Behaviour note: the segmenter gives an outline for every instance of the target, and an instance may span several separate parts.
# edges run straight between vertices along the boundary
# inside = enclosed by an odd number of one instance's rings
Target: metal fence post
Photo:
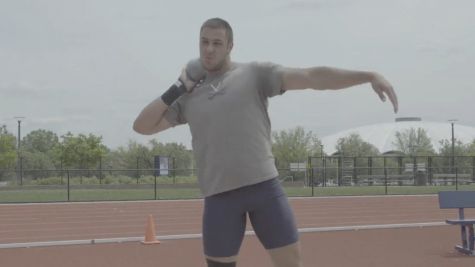
[[[63,185],[63,177],[64,173],[62,172],[64,172],[63,167],[63,162],[61,157],[60,166],[60,168],[61,172],[60,170],[61,180],[61,185]]]
[[[176,184],[176,169],[172,169],[171,171],[173,174],[172,179],[173,177],[173,184]]]
[[[416,184],[416,180],[417,164],[417,156],[414,156],[413,159],[413,183]]]
[[[154,199],[157,200],[157,176],[155,172],[154,175]]]
[[[455,167],[455,177],[456,189],[458,192],[458,167]]]
[[[311,171],[311,182],[312,194],[312,198],[314,195],[314,168],[312,167],[310,171]]]
[[[475,182],[475,156],[473,156],[472,159],[472,181]]]
[[[312,158],[313,157],[309,156],[308,155],[307,160],[305,175],[305,184],[310,184],[310,171]]]
[[[432,181],[433,177],[432,162],[432,156],[428,156],[427,161],[428,159],[428,166],[427,170],[428,172],[428,176],[429,184],[432,185],[433,185]]]
[[[343,159],[342,161],[342,156],[341,154],[338,158],[338,163],[337,161],[338,167],[338,172],[337,176],[338,182],[337,181],[338,186],[341,186],[342,184],[341,177],[342,179],[342,167],[343,169],[342,165],[343,165],[342,163]]]
[[[384,157],[384,164],[383,162],[384,166],[384,172],[385,188],[385,195],[389,194],[388,193],[388,182],[387,165],[387,159],[388,158]]]
[[[100,158],[99,166],[100,164],[99,169],[100,169],[99,174],[99,181],[101,185],[102,183],[102,177],[103,173],[102,164],[102,155]]]
[[[23,157],[20,157],[20,185],[23,185]]]
[[[70,174],[68,169],[67,171],[67,200],[69,203],[70,199]]]
[[[322,165],[323,171],[323,186],[326,187],[327,185],[326,167],[326,157],[323,157],[323,167]]]
[[[176,170],[175,157],[172,157],[173,176],[174,184],[176,183]]]

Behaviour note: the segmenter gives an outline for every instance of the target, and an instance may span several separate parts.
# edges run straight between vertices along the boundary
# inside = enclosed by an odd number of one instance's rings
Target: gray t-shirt
[[[271,123],[267,112],[268,104],[268,98],[283,93],[282,86],[282,66],[270,63],[254,63],[233,63],[230,70],[221,75],[209,76],[190,93],[182,96],[170,106],[165,115],[167,120],[174,126],[181,124],[188,123],[192,137],[192,145],[198,168],[198,179],[201,191],[205,197],[238,188],[243,186],[255,184],[278,176],[271,147]]]

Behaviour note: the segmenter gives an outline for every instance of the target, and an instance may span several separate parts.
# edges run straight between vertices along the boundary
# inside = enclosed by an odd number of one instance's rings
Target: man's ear
[[[228,53],[230,53],[233,48],[233,43],[229,43],[228,46]]]

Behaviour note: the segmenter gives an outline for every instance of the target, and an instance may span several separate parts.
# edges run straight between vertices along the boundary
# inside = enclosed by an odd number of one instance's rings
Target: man
[[[398,108],[397,98],[390,84],[380,75],[373,72],[352,71],[326,67],[298,68],[289,68],[270,63],[236,63],[231,61],[230,54],[233,47],[233,31],[227,22],[217,17],[204,22],[200,31],[200,64],[204,71],[200,77],[191,77],[188,69],[183,69],[178,81],[160,97],[145,107],[134,122],[134,130],[142,134],[154,134],[180,124],[188,123],[192,136],[192,144],[197,163],[200,188],[205,198],[205,205],[203,217],[203,245],[208,267],[236,266],[237,257],[244,235],[247,215],[249,217],[257,236],[268,252],[276,267],[302,267],[296,223],[286,196],[277,179],[278,175],[271,150],[271,130],[269,117],[267,112],[268,98],[282,94],[286,91],[309,88],[318,90],[333,89],[341,89],[368,82],[383,101],[389,98],[396,113]]]

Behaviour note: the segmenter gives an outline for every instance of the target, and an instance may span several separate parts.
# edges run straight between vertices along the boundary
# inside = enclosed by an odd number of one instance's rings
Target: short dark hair
[[[202,25],[200,31],[200,32],[205,28],[215,28],[213,29],[220,28],[225,29],[225,30],[228,40],[229,43],[233,43],[233,31],[229,23],[226,21],[220,18],[213,18],[206,20]]]

